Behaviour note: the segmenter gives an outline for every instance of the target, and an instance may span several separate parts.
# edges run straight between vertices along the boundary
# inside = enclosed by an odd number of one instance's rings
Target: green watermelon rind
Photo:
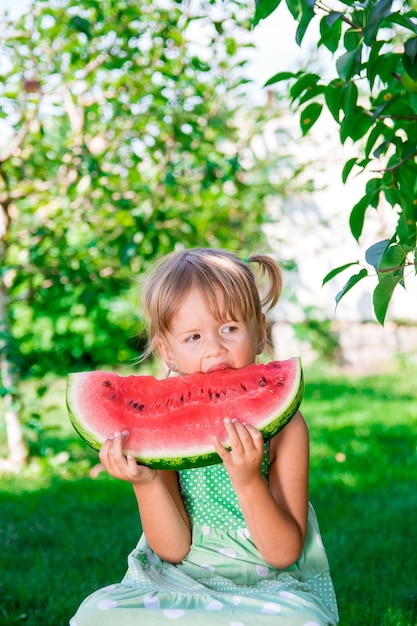
[[[164,470],[177,471],[212,465],[221,462],[219,455],[213,450],[208,452],[200,452],[196,455],[192,456],[186,456],[159,458],[147,458],[135,455],[136,461],[153,469]],[[293,397],[287,408],[274,419],[267,422],[269,423],[260,429],[266,443],[279,433],[289,422],[298,410],[302,400],[304,392],[304,382],[303,371],[299,359],[299,383],[297,392]],[[71,374],[68,377],[66,400],[69,417],[74,428],[83,440],[93,449],[97,451],[101,449],[103,442],[99,442],[92,433],[83,428],[71,410],[69,401],[68,400],[71,394]]]

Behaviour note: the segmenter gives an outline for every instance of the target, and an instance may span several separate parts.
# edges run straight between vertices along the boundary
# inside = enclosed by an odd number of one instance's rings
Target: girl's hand
[[[216,451],[223,461],[232,482],[235,488],[245,486],[261,477],[261,467],[264,454],[264,443],[262,433],[257,429],[250,425],[226,418],[224,421],[225,428],[229,438],[231,446],[231,451],[226,450],[217,438],[214,439],[214,444]]]
[[[137,485],[150,483],[156,477],[156,471],[143,465],[138,464],[132,455],[124,456],[123,449],[129,434],[126,430],[122,433],[116,431],[113,436],[105,441],[99,453],[100,462],[111,476],[131,483]]]

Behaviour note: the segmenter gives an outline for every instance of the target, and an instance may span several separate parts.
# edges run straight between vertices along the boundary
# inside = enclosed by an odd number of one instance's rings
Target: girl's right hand
[[[125,456],[123,452],[123,448],[129,435],[127,431],[115,432],[113,437],[111,437],[105,441],[99,453],[100,462],[109,474],[117,479],[126,481],[135,485],[148,484],[153,481],[156,475],[156,471],[146,466],[138,464],[132,455]]]

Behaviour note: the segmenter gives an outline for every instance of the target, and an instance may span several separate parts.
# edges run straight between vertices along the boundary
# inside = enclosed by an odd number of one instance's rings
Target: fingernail
[[[129,432],[128,430],[124,430],[123,432],[122,430],[122,435],[125,436],[126,436],[130,433]]]

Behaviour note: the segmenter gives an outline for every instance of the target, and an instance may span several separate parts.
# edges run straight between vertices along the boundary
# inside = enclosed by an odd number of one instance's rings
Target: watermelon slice
[[[199,373],[160,380],[150,376],[123,376],[103,371],[80,372],[69,374],[67,384],[67,407],[74,427],[82,438],[94,449],[100,449],[102,443],[116,431],[129,430],[125,453],[133,454],[137,461],[156,469],[177,470],[220,463],[220,458],[214,450],[212,439],[215,434],[226,447],[228,442],[223,420],[227,417],[251,424],[261,430],[266,441],[279,432],[296,413],[303,397],[303,376],[300,358],[293,358],[286,361],[273,361],[265,365],[253,364],[239,370],[225,369],[206,374]]]

